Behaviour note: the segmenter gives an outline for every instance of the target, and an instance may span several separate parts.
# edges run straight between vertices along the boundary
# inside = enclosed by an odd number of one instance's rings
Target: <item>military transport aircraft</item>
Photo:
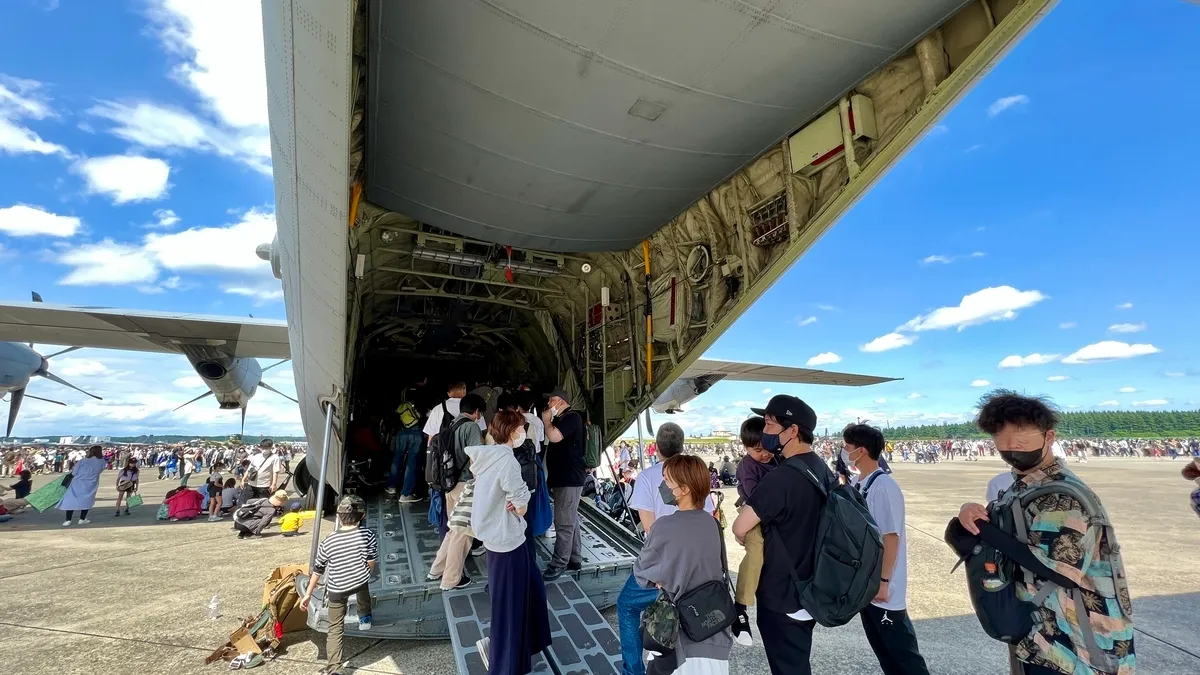
[[[308,445],[307,468],[341,490],[344,428],[355,419],[395,407],[400,382],[418,372],[471,381],[524,382],[543,390],[564,384],[592,420],[614,439],[688,373],[697,392],[696,361],[985,71],[1050,9],[1054,0],[855,0],[803,3],[583,0],[441,0],[437,2],[263,0],[263,19],[278,233],[261,251],[283,283],[291,357]],[[421,509],[388,501],[372,505],[367,524],[379,528],[384,570],[372,586],[376,637],[451,637],[463,672],[481,665],[471,639],[484,625],[479,587],[442,594],[423,579],[437,542]],[[637,554],[637,538],[585,507],[585,567],[548,587],[557,614],[584,605],[611,606]],[[235,346],[257,334],[258,324],[208,324],[174,316],[184,337]],[[585,664],[596,673],[617,657],[594,643],[584,651],[550,649],[560,664]],[[46,325],[35,306],[17,318],[18,327]],[[317,602],[308,620],[319,629],[326,618]],[[0,338],[31,341],[20,328]],[[562,626],[591,626],[577,615]],[[676,409],[686,390],[663,404]]]

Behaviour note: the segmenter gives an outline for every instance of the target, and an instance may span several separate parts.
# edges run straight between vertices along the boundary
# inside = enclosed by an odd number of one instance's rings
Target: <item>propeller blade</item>
[[[73,385],[48,371],[39,373],[40,376],[89,396],[97,400],[103,400],[102,397],[90,393]]]
[[[42,303],[43,299],[41,295],[35,291],[31,293],[32,301],[38,303]]]
[[[247,409],[244,405],[241,409],[241,428],[240,435],[244,437],[244,430],[245,420]]]
[[[179,406],[172,411],[173,412],[177,411],[182,408],[193,403],[213,394],[213,390],[209,390],[191,400]]]
[[[75,346],[68,348],[47,356],[42,357],[47,360],[63,354],[81,349],[82,347]]]
[[[260,382],[261,387],[290,400],[293,402],[298,404],[298,400],[282,392],[265,382]]]
[[[25,393],[25,387],[11,391],[10,407],[7,426],[6,437],[11,437],[12,433]]]
[[[260,372],[264,373],[271,369],[290,361],[290,359],[284,359],[265,368]]]
[[[66,406],[67,404],[62,402],[32,395],[26,395],[26,397],[32,399],[55,404],[62,406]]]

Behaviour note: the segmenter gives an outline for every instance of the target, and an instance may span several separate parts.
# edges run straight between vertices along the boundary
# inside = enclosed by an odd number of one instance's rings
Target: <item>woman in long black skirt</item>
[[[551,641],[545,586],[537,566],[532,539],[528,539],[520,547],[508,553],[488,552],[489,587],[492,617],[490,636],[489,675],[524,675],[532,670],[532,657],[550,645]]]
[[[489,436],[499,444],[465,448],[474,478],[474,489],[471,524],[475,537],[481,539],[488,552],[488,576],[491,604],[491,620],[488,663],[490,675],[524,675],[531,671],[533,656],[551,643],[545,587],[536,563],[533,543],[524,518],[531,495],[512,450],[525,442],[525,419],[517,412],[502,409],[496,413],[489,427]]]

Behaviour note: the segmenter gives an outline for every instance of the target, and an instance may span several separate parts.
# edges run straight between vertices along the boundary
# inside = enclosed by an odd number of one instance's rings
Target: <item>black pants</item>
[[[772,675],[811,675],[810,655],[815,621],[797,621],[784,614],[768,610],[759,604],[757,623]]]
[[[870,605],[859,614],[869,642],[878,659],[884,675],[928,675],[928,670],[924,660],[919,652],[915,630],[905,610],[885,610],[874,605]]]
[[[250,492],[248,498],[267,498],[271,497],[273,493],[271,492],[269,487],[256,487],[247,485],[246,490]]]
[[[80,512],[80,520],[86,520],[88,515],[89,509],[81,509]],[[71,521],[73,517],[74,512],[74,510],[66,511],[65,521]]]

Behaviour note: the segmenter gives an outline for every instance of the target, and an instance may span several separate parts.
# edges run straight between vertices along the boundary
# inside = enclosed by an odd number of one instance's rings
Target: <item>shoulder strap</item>
[[[734,588],[729,575],[727,557],[726,546],[720,521],[714,516],[713,519],[716,525],[718,532],[718,537],[720,541],[723,578],[726,584],[730,588]],[[703,510],[703,506],[700,508]]]
[[[881,468],[873,472],[862,485],[860,492],[865,499],[873,483],[878,477],[886,472]]]

